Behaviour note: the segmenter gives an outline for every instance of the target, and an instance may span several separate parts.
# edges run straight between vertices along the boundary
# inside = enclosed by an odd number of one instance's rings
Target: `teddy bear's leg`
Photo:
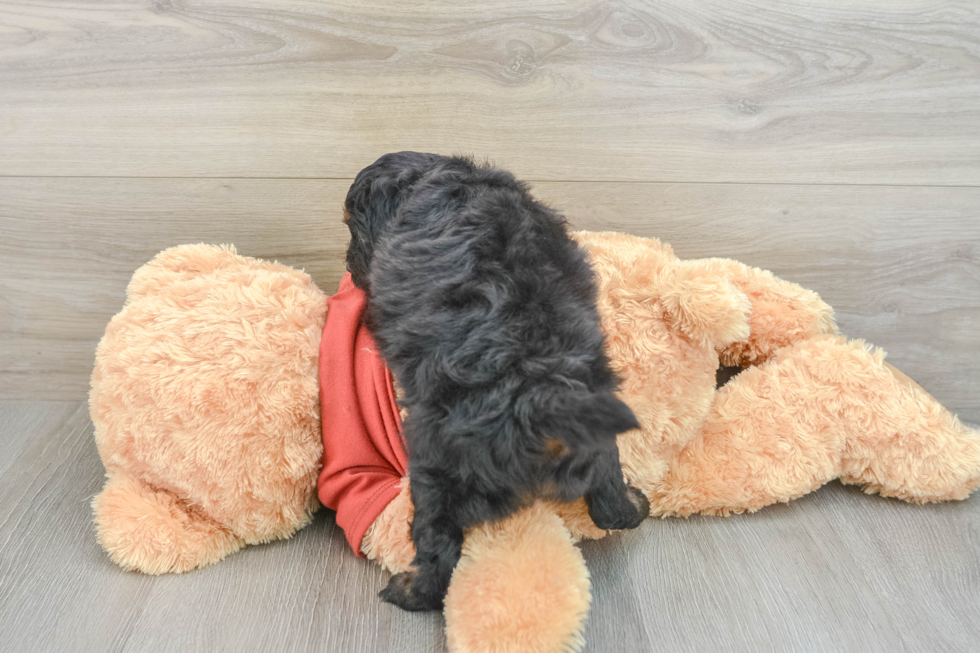
[[[868,406],[866,415],[853,419],[842,459],[841,482],[861,485],[865,491],[917,503],[964,499],[980,485],[980,433],[965,426],[919,385],[888,363],[883,362],[881,353],[873,356],[867,374],[871,399],[881,404]]]
[[[93,505],[98,541],[118,565],[129,570],[137,570],[148,574],[179,573],[206,566],[241,548],[244,542],[224,528],[188,506],[169,493],[154,489],[126,475],[110,472],[102,492],[93,499]]]
[[[966,428],[918,386],[897,376],[883,361],[883,353],[872,351],[862,342],[824,335],[784,349],[768,362],[742,373],[719,391],[701,433],[671,461],[667,476],[655,486],[651,499],[652,513],[686,515],[694,513],[723,514],[755,510],[775,502],[796,498],[839,476],[844,482],[864,485],[868,491],[919,502],[965,497],[980,481],[980,435]]]
[[[785,502],[808,493],[837,476],[844,437],[831,418],[808,395],[814,390],[808,382],[794,381],[792,371],[770,361],[764,365],[747,369],[719,390],[700,432],[669,461],[667,475],[647,489],[653,515],[687,516],[696,513],[720,515],[754,511],[776,502]]]
[[[837,335],[838,331],[833,318],[833,310],[815,292],[779,278],[768,271],[751,267],[737,261],[726,259],[709,259],[696,262],[715,270],[719,274],[725,276],[749,299],[751,310],[749,317],[749,337],[735,342],[720,351],[721,363],[727,366],[745,367],[759,364],[767,360],[781,348],[823,334]]]
[[[446,632],[449,649],[455,653],[561,653],[579,651],[584,644],[582,632],[591,601],[589,574],[582,556],[561,520],[548,505],[540,502],[498,523],[476,527],[467,531],[461,558],[454,572],[445,601]]]
[[[385,569],[395,574],[409,571],[416,552],[410,531],[414,511],[411,501],[409,479],[405,476],[399,486],[399,493],[385,508],[370,526],[361,543],[361,550],[367,558],[375,560]]]

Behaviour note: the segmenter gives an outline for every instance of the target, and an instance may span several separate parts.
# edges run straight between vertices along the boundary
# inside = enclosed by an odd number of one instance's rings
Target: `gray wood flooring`
[[[920,507],[864,494],[834,482],[803,499],[746,516],[648,521],[639,530],[582,545],[593,579],[594,604],[586,633],[589,653],[635,653],[655,651],[975,651],[980,649],[980,500]],[[179,576],[150,577],[118,570],[105,556],[94,540],[88,502],[101,486],[102,475],[84,402],[1,402],[0,407],[0,651],[60,651],[202,651],[417,652],[446,650],[439,614],[410,614],[380,603],[375,596],[387,576],[376,565],[353,556],[327,510],[291,540],[246,549],[209,568]]]

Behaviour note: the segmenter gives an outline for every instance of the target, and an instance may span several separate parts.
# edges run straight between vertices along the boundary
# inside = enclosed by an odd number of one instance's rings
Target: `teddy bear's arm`
[[[361,542],[361,551],[368,558],[376,561],[384,568],[393,573],[399,573],[409,571],[416,552],[410,533],[410,527],[414,511],[411,501],[409,480],[406,476],[399,484],[399,493],[385,508],[370,526]]]
[[[780,348],[823,334],[838,334],[838,329],[834,320],[832,308],[821,299],[817,293],[777,277],[767,270],[751,267],[737,261],[725,259],[711,259],[712,263],[722,269],[731,281],[751,302],[751,312],[749,316],[750,337],[733,342],[719,351],[722,365],[746,367],[767,361]]]
[[[583,644],[582,633],[590,602],[589,574],[574,537],[557,514],[555,505],[539,502],[495,524],[483,524],[469,530],[445,600],[446,629],[450,650],[466,653],[481,651],[538,651],[579,650]],[[375,520],[362,541],[361,551],[393,573],[409,571],[416,552],[409,533],[413,513],[408,482],[406,477],[401,484],[399,494]],[[583,504],[582,517],[591,524]]]
[[[539,502],[497,523],[476,526],[467,532],[460,560],[454,572],[445,601],[445,615],[447,643],[450,650],[460,653],[473,653],[487,651],[533,653],[581,650],[584,645],[583,631],[591,600],[589,573],[581,552],[574,544],[572,536],[550,505]]]

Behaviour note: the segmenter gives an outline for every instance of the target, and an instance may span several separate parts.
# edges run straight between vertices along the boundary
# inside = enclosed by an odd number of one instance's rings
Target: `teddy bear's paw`
[[[669,276],[665,277],[661,300],[669,322],[684,335],[706,346],[722,349],[733,343],[747,339],[750,335],[749,316],[752,310],[752,302],[725,275],[716,260],[683,262],[678,264]]]
[[[384,601],[408,611],[418,611],[441,610],[443,606],[443,596],[437,593],[419,591],[417,580],[417,572],[413,570],[396,574],[392,576],[386,588],[379,593],[379,597]]]

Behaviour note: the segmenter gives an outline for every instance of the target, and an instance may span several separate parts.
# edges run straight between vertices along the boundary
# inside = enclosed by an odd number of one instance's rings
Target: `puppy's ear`
[[[351,233],[351,239],[347,252],[347,268],[351,273],[354,284],[361,288],[367,288],[370,265],[374,250],[378,240],[397,211],[406,191],[412,186],[443,157],[431,154],[412,152],[399,152],[384,155],[372,164],[359,172],[349,190],[344,203],[344,219]]]
[[[638,428],[639,424],[631,409],[611,392],[566,391],[549,397],[540,405],[535,421],[536,428],[541,432],[553,437],[557,437],[571,444],[587,446],[607,441],[619,433]]]
[[[639,428],[639,423],[630,407],[610,392],[592,394],[583,400],[576,410],[579,423],[587,429],[614,435],[626,431]]]
[[[354,284],[359,288],[366,289],[368,284],[368,274],[375,244],[385,225],[388,217],[396,207],[393,202],[392,194],[384,190],[376,193],[372,190],[370,181],[359,178],[352,186],[345,202],[344,212],[345,222],[349,228],[351,237],[346,256],[347,270],[351,273]]]

